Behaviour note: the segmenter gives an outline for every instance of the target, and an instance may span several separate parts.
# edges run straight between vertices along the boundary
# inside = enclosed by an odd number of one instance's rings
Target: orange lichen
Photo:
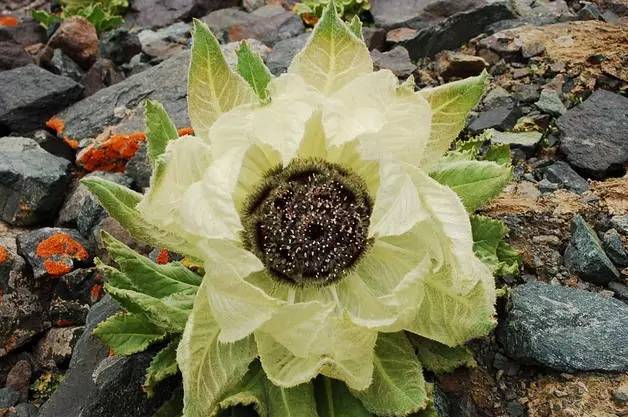
[[[0,264],[2,264],[6,262],[9,258],[9,254],[7,250],[4,246],[0,245]]]
[[[91,287],[90,292],[90,298],[92,302],[96,302],[97,301],[104,295],[103,286],[102,284],[95,284]]]
[[[46,127],[50,128],[50,129],[55,131],[56,135],[62,138],[62,139],[70,148],[74,150],[78,149],[79,144],[78,141],[67,136],[62,135],[65,127],[65,122],[59,118],[53,117],[46,122]]]
[[[18,25],[19,22],[17,18],[13,16],[6,15],[4,16],[0,16],[0,26],[14,27]]]
[[[191,127],[187,127],[185,128],[181,128],[177,131],[179,136],[192,135],[195,133]]]
[[[123,172],[127,163],[135,154],[139,148],[141,143],[146,139],[145,133],[141,132],[136,132],[126,135],[116,134],[111,136],[103,142],[98,144],[92,144],[79,153],[77,157],[77,161],[82,167],[88,171],[92,171],[99,170],[113,172]]]
[[[66,233],[61,232],[53,235],[39,243],[36,249],[36,255],[44,259],[43,264],[44,268],[48,274],[54,277],[61,276],[73,270],[73,260],[84,261],[88,259],[89,255],[86,249],[78,242]]]
[[[48,274],[54,277],[58,277],[72,271],[74,265],[68,260],[62,260],[58,261],[50,258],[44,260],[43,264],[44,268]]]
[[[62,119],[55,117],[51,117],[46,123],[46,127],[47,127],[55,131],[57,135],[61,135],[64,131],[65,123]]]
[[[60,319],[55,322],[56,327],[68,327],[74,324],[73,323],[71,320],[64,319]]]
[[[165,249],[161,249],[161,250],[157,256],[156,258],[156,262],[159,264],[166,264],[170,261],[170,257],[169,252]]]

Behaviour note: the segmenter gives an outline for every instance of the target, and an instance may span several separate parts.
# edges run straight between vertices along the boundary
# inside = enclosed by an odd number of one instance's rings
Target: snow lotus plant
[[[107,278],[106,290],[125,310],[99,325],[95,332],[118,355],[128,355],[154,346],[160,348],[147,371],[146,390],[150,395],[159,382],[180,371],[183,379],[183,411],[177,395],[158,412],[161,416],[209,417],[247,406],[260,416],[385,416],[430,415],[430,385],[424,381],[423,368],[440,373],[473,361],[462,344],[489,333],[494,325],[495,288],[492,273],[514,273],[517,268],[516,254],[502,240],[507,231],[500,222],[468,214],[502,190],[510,175],[508,148],[482,148],[483,140],[461,143],[456,151],[447,151],[463,127],[467,114],[483,94],[486,74],[415,93],[412,78],[401,85],[390,71],[374,71],[357,19],[347,25],[338,17],[332,3],[325,11],[306,46],[294,59],[287,73],[273,79],[261,60],[243,43],[239,51],[236,71],[227,66],[216,39],[202,22],[195,21],[189,78],[188,105],[194,136],[177,137],[177,130],[160,104],[149,101],[146,106],[148,153],[154,169],[150,187],[144,196],[94,176],[83,181],[109,211],[135,238],[185,256],[182,261],[160,265],[136,253],[107,234],[102,239],[118,268],[98,263]]]

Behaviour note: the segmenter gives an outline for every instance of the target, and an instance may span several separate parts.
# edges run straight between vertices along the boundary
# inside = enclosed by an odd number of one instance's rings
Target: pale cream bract
[[[247,339],[254,344],[268,378],[275,384],[287,388],[308,381],[320,373],[344,381],[354,390],[365,390],[372,380],[374,347],[378,332],[396,332],[404,330],[453,346],[487,333],[493,326],[495,292],[491,272],[474,256],[471,229],[467,212],[455,192],[431,179],[426,168],[435,164],[458,133],[468,108],[458,111],[452,102],[428,102],[434,92],[415,92],[411,83],[400,85],[395,75],[385,70],[374,72],[365,43],[329,8],[304,50],[296,57],[287,74],[272,79],[268,86],[270,102],[263,105],[246,82],[228,67],[220,55],[217,42],[202,23],[196,23],[189,96],[190,116],[196,137],[188,136],[170,142],[157,164],[151,187],[137,208],[147,222],[187,242],[180,250],[204,261],[205,276],[177,357],[186,379],[185,365],[204,342],[198,334],[217,334],[222,345]],[[256,255],[243,247],[241,209],[269,170],[296,159],[316,158],[343,166],[363,179],[374,202],[369,231],[373,244],[351,272],[334,284],[322,287],[289,286],[272,278]],[[195,332],[205,319],[212,332]],[[195,388],[186,387],[186,396]]]

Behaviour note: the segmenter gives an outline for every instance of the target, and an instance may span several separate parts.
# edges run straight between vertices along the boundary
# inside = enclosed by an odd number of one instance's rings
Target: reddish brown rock
[[[74,16],[64,21],[55,33],[50,40],[49,45],[54,48],[59,48],[69,57],[85,69],[89,68],[95,61],[99,53],[99,41],[95,27],[86,19],[80,16]]]

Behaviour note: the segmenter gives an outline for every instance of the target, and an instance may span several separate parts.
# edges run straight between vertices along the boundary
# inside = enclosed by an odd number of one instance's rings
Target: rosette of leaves
[[[244,42],[239,50],[236,72],[227,65],[216,39],[204,23],[195,20],[188,86],[188,110],[195,136],[177,137],[177,129],[161,105],[149,101],[146,108],[148,155],[153,164],[152,184],[144,196],[98,177],[82,180],[108,211],[132,236],[153,246],[170,249],[203,266],[203,277],[194,275],[181,264],[154,265],[106,235],[104,239],[118,267],[101,266],[108,278],[107,290],[127,311],[99,326],[96,333],[119,354],[129,354],[158,343],[162,348],[148,374],[170,375],[179,368],[183,381],[183,405],[177,396],[159,414],[204,417],[246,410],[262,417],[392,416],[435,415],[423,369],[438,372],[473,363],[463,343],[488,334],[495,325],[495,288],[492,274],[510,266],[507,247],[499,245],[506,230],[488,232],[482,219],[474,227],[468,214],[496,195],[510,178],[509,153],[502,147],[483,149],[474,142],[460,144],[455,152],[448,149],[463,128],[468,113],[483,95],[487,74],[427,90],[415,91],[412,79],[402,84],[388,71],[374,71],[358,18],[348,24],[340,19],[332,2],[325,10],[308,43],[292,62],[287,74],[274,79],[260,58]],[[152,330],[135,340],[138,328]]]
[[[293,6],[293,11],[302,17],[306,24],[310,25],[314,25],[322,15],[324,10],[329,4],[331,0],[303,0]],[[336,0],[335,4],[339,15],[345,19],[349,20],[357,16],[370,9],[369,0]]]
[[[122,15],[128,7],[128,0],[67,0],[62,2],[62,13],[56,14],[49,13],[43,10],[33,10],[32,15],[33,19],[38,22],[46,29],[55,24],[71,16],[81,16],[86,18],[89,22],[93,24],[98,33],[106,32],[114,29],[124,22]]]

